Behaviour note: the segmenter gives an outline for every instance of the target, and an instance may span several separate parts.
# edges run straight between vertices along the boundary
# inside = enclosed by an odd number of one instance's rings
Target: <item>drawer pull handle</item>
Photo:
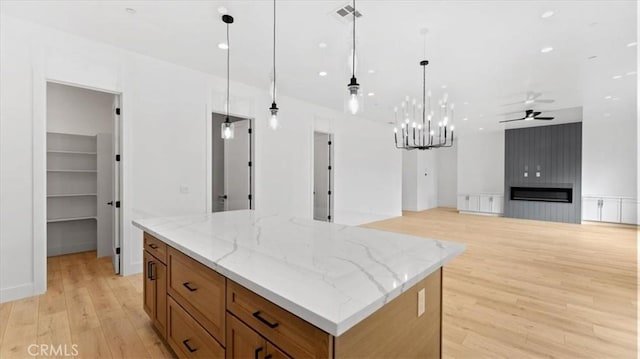
[[[279,323],[272,323],[263,318],[260,314],[262,313],[260,311],[256,311],[258,312],[253,313],[253,316],[268,326],[272,329],[273,329],[279,326]]]
[[[259,359],[259,355],[260,353],[263,349],[264,348],[260,347],[256,349],[255,352],[254,357],[255,359]]]
[[[197,351],[197,348],[191,348],[189,344],[188,343],[190,339],[186,339],[181,342],[185,345],[184,346],[189,350],[189,352],[193,353],[193,352]]]
[[[183,285],[185,287],[190,291],[193,292],[197,290],[199,288],[191,287],[190,284],[192,283],[188,282],[184,282]]]
[[[272,359],[273,356],[271,354],[267,354],[264,358],[265,359]]]
[[[153,243],[149,243],[148,245],[151,249],[155,249],[154,250],[158,248],[158,247],[157,245]]]

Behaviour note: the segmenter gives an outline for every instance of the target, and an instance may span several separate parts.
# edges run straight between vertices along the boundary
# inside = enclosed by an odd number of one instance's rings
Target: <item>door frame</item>
[[[118,97],[121,109],[125,101],[125,93],[119,88],[106,88],[102,86],[79,82],[68,81],[54,76],[46,76],[43,67],[35,66],[33,80],[33,134],[32,138],[33,146],[33,222],[33,282],[32,295],[43,294],[47,289],[47,232],[46,205],[47,201],[46,178],[46,156],[47,147],[46,143],[47,125],[47,83],[54,83],[112,94]],[[120,201],[127,205],[126,174],[127,146],[125,145],[128,131],[124,131],[124,110],[121,110],[121,114],[113,117],[118,119],[119,131],[119,145],[121,158],[119,178],[115,179],[120,182]],[[124,226],[127,216],[123,207],[118,213],[118,236],[120,244],[120,275],[128,275],[128,268],[127,263],[124,259],[126,251],[126,242],[124,238]]]
[[[226,113],[214,111],[208,111],[206,118],[207,124],[206,128],[207,140],[206,167],[206,210],[208,214],[213,212],[213,165],[213,133],[214,129],[213,122],[214,115],[226,116]],[[253,210],[256,208],[256,188],[255,184],[256,170],[256,154],[255,150],[256,146],[256,123],[253,117],[233,113],[229,113],[229,117],[233,117],[242,120],[247,120],[251,131],[249,138],[249,153],[251,164],[249,175],[249,194],[251,194],[250,209]]]

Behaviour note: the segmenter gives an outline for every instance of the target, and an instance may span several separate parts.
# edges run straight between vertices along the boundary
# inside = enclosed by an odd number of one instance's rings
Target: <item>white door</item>
[[[468,201],[468,210],[471,211],[478,212],[480,209],[480,203],[479,205],[480,200],[480,196],[478,195],[470,195]]]
[[[492,213],[501,214],[503,213],[503,196],[492,196]]]
[[[614,199],[608,198],[610,199],[602,199],[601,204],[601,221],[605,222],[620,223],[620,199]]]
[[[638,202],[634,200],[630,199],[621,199],[621,222],[628,224],[638,224]]]
[[[250,145],[249,120],[234,121],[234,138],[230,139],[224,141],[224,157],[225,197],[225,211],[231,210],[250,209],[250,204],[249,195],[251,194],[250,187]]]
[[[481,195],[480,198],[480,212],[483,212],[488,213],[492,212],[492,205],[493,197],[489,195]]]
[[[600,221],[600,199],[592,197],[584,197],[582,205],[582,220],[587,221]]]
[[[468,208],[468,202],[467,200],[468,196],[466,195],[458,195],[457,200],[457,209],[460,211],[466,211]]]
[[[314,187],[313,191],[314,205],[314,219],[321,221],[330,221],[329,203],[330,199],[330,172],[329,168],[330,164],[330,148],[329,144],[330,138],[328,134],[315,132],[314,135]]]
[[[120,156],[121,150],[120,140],[121,136],[120,115],[120,97],[115,95],[114,104],[114,120],[113,143],[111,156],[112,164],[112,173],[113,175],[111,183],[113,197],[112,210],[112,221],[113,225],[111,250],[112,262],[114,273],[119,274],[121,266],[120,255],[120,237],[121,233],[120,230],[121,218],[120,203],[121,185],[120,180],[121,168],[121,164],[120,160],[116,161],[116,155]]]
[[[113,225],[113,210],[112,206],[114,198],[113,189],[113,171],[114,167],[113,146],[113,135],[109,133],[101,133],[97,135],[97,257],[111,256],[112,252],[114,230]]]

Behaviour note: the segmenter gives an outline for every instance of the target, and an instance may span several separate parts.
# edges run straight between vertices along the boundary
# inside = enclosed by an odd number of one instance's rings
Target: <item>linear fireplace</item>
[[[572,188],[537,187],[510,187],[510,199],[518,201],[534,201],[543,202],[566,203],[572,203]]]

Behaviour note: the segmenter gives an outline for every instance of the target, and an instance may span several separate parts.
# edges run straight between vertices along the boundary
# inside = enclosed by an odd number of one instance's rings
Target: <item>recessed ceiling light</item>
[[[327,72],[325,71],[321,71],[317,74],[322,77],[327,76]]]
[[[219,6],[217,10],[219,14],[223,15],[228,13],[228,9],[226,7],[222,6]]]
[[[608,100],[612,98],[612,96],[610,95],[608,95],[603,98],[607,100]]]
[[[548,53],[552,51],[553,51],[553,47],[545,47],[540,50],[543,53]]]
[[[586,59],[592,60],[598,57],[596,56],[598,55],[592,55],[590,56]]]
[[[482,114],[480,114],[479,117],[482,118],[485,116]]]
[[[446,89],[447,87],[448,86],[444,84],[442,85],[441,86],[442,89]]]
[[[626,75],[628,76],[632,76],[637,74],[637,72],[635,71],[629,71],[631,72],[627,72]]]
[[[604,117],[609,117],[612,115],[610,113],[606,113],[605,112]]]
[[[622,75],[615,75],[611,78],[615,80],[622,78]]]
[[[553,16],[554,14],[554,12],[549,10],[549,11],[544,12],[541,16],[543,18],[549,18]]]
[[[484,129],[481,127],[478,129],[482,131]]]
[[[219,49],[227,50],[230,47],[225,43],[219,43],[218,46]]]
[[[612,100],[614,101],[618,101],[621,99],[618,97],[612,97]]]
[[[130,7],[126,8],[125,7],[125,11],[130,14],[135,14],[136,12],[137,11],[133,8],[128,8]]]
[[[637,42],[631,42],[627,44],[627,47],[632,47],[637,46]]]
[[[462,121],[466,121],[469,119],[466,117],[462,119],[464,120]]]
[[[469,102],[465,102],[467,101],[463,102],[463,105],[469,105]]]
[[[318,47],[321,48],[326,48],[327,46],[327,44],[323,42],[322,42],[318,44]]]
[[[370,70],[369,68],[368,73],[371,74],[375,73],[375,70],[371,69]]]
[[[370,97],[375,95],[375,93],[373,92],[369,92],[367,95]]]

